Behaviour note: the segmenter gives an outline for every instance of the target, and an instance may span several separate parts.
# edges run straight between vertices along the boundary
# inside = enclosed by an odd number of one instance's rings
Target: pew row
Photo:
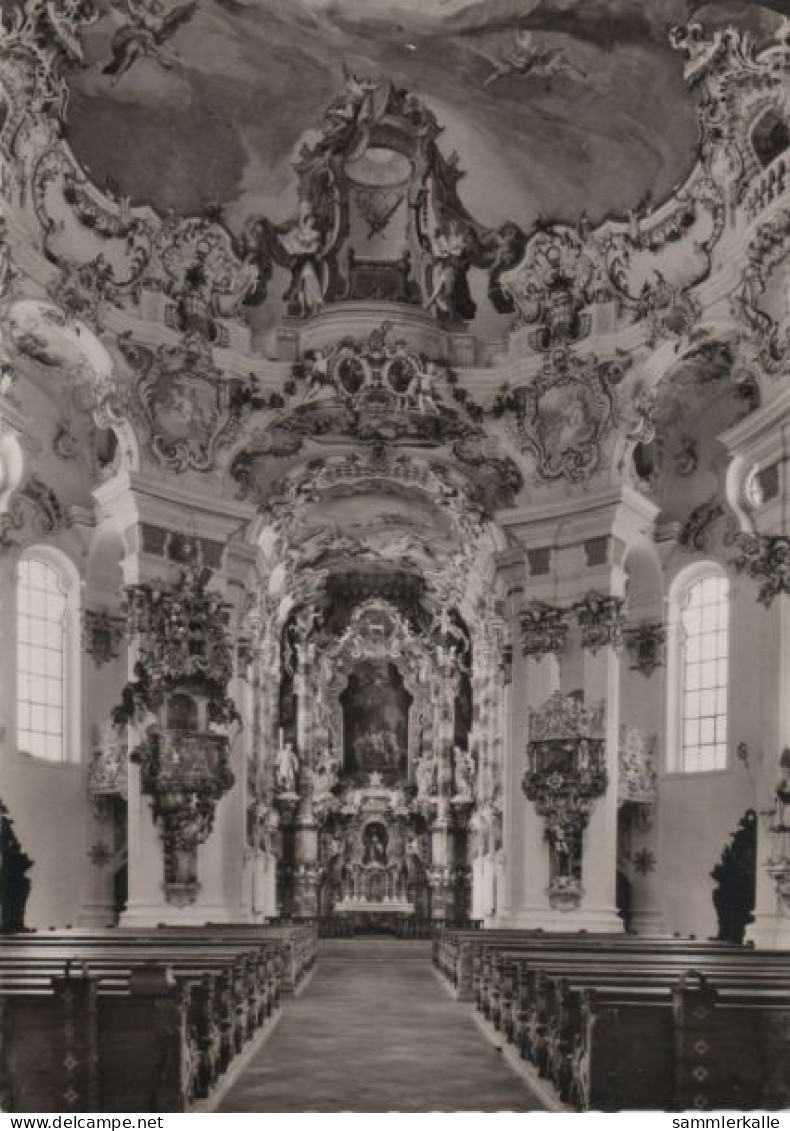
[[[778,1110],[790,1106],[790,954],[685,940],[651,940],[613,937],[529,935],[525,933],[483,932],[470,953],[472,994],[480,1017],[553,1087],[559,1100],[575,1110],[674,1110],[722,1108]],[[463,979],[458,948],[434,947],[434,958],[443,975]]]
[[[314,962],[315,931],[311,955],[303,952],[283,927],[278,933],[219,932],[221,937],[165,937],[166,932],[136,933],[120,938],[117,932],[35,936],[0,942],[0,1108],[10,1112],[61,1111],[188,1111],[211,1096],[233,1060],[273,1014]]]
[[[618,953],[640,954],[653,952],[657,947],[666,952],[689,955],[692,963],[710,953],[720,953],[723,949],[744,953],[746,948],[736,947],[732,944],[683,938],[653,938],[649,937],[575,932],[567,934],[507,929],[461,931],[445,929],[435,932],[432,942],[432,957],[435,966],[450,983],[459,1000],[473,1001],[475,965],[484,949],[488,951],[513,947],[538,951],[552,951],[564,942],[587,953],[599,950],[606,952],[613,946],[618,947]]]

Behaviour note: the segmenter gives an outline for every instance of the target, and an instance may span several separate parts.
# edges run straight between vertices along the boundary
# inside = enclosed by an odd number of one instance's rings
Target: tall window
[[[726,769],[727,753],[728,639],[729,631],[729,585],[726,577],[718,571],[711,570],[696,576],[680,593],[678,603],[678,657],[680,729],[677,764],[674,768],[683,772],[701,772]]]
[[[71,680],[73,665],[70,661],[73,648],[72,586],[67,573],[47,557],[39,556],[32,552],[21,560],[18,566],[17,591],[17,746],[19,750],[52,761],[62,761],[66,758],[71,708]]]

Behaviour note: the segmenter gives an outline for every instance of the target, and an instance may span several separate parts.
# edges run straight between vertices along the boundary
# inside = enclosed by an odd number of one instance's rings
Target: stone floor
[[[531,1111],[541,1106],[473,1022],[469,1004],[456,1003],[437,980],[430,963],[430,943],[372,938],[351,940],[326,940],[320,944],[318,973],[298,998],[288,1002],[277,1028],[230,1089],[217,1110],[228,1112],[460,1112]]]

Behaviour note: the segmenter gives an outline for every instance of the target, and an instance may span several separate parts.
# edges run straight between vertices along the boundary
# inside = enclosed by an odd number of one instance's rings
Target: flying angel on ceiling
[[[562,48],[552,48],[536,43],[533,33],[525,29],[521,29],[516,32],[513,46],[509,50],[501,52],[497,59],[485,56],[495,69],[482,83],[483,87],[488,87],[498,80],[509,76],[526,77],[538,76],[546,79],[546,90],[550,89],[550,80],[562,76],[578,81],[587,80],[587,74],[572,62]]]
[[[167,9],[159,0],[125,0],[125,9],[128,14],[127,22],[114,33],[110,47],[112,58],[103,68],[102,74],[111,76],[111,82],[114,86],[143,57],[153,57],[162,66],[169,69],[180,60],[178,54],[167,46],[167,42],[181,26],[190,21],[199,6],[196,0]]]

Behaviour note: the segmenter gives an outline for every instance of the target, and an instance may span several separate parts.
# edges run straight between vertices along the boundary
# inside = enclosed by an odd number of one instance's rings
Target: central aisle
[[[541,1106],[472,1021],[470,1004],[455,1002],[440,985],[431,966],[430,943],[375,938],[367,940],[324,940],[319,946],[319,968],[313,980],[296,1000],[288,1000],[278,1027],[236,1081],[217,1110],[227,1112],[328,1112],[530,1111]]]

